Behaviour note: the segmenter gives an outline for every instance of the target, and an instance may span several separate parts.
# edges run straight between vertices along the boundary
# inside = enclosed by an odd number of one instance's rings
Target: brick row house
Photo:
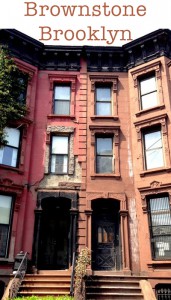
[[[1,285],[6,284],[12,271],[15,256],[21,251],[28,252],[30,264],[40,270],[71,270],[73,253],[87,247],[91,250],[92,260],[89,272],[93,274],[103,272],[146,276],[154,290],[171,285],[171,215],[170,210],[171,198],[171,31],[160,29],[120,47],[82,46],[51,46],[45,45],[15,30],[1,29],[0,34],[0,42],[7,45],[19,68],[29,75],[26,102],[29,108],[29,114],[22,120],[8,124],[6,128],[8,144],[0,149],[0,275]]]

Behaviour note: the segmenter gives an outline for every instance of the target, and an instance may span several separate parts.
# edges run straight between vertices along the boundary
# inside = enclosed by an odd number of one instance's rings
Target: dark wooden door
[[[106,211],[102,213],[102,209],[97,211],[93,214],[92,235],[93,254],[92,255],[92,266],[94,270],[120,270],[121,266],[121,247],[120,243],[119,224],[119,215],[117,210],[112,213],[111,209],[106,209]]]
[[[69,264],[69,239],[70,235],[69,218],[69,214],[65,210],[58,207],[57,208],[53,207],[52,209],[45,210],[43,213],[42,218],[41,231],[39,249],[39,269],[46,269],[53,270],[57,269],[60,270],[67,269]]]

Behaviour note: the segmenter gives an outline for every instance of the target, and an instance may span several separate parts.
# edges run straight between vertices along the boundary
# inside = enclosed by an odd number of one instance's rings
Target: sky
[[[13,28],[45,44],[54,45],[77,45],[120,46],[149,33],[158,29],[171,29],[171,0],[88,0],[5,0],[1,0],[0,7],[0,28]],[[64,15],[62,6],[70,6],[76,6],[74,16],[66,16]],[[90,16],[80,16],[79,5],[88,7]],[[133,15],[124,16],[124,7],[130,5],[133,7]],[[47,5],[42,14],[41,7]],[[82,14],[86,14],[84,10]],[[92,15],[93,10],[95,15]],[[106,7],[104,10],[104,4]]]

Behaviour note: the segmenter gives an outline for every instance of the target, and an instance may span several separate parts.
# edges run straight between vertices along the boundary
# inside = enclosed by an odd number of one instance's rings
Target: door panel
[[[58,206],[50,208],[46,209],[42,212],[41,230],[40,234],[39,251],[39,263],[38,265],[39,269],[46,269],[53,270],[57,269],[60,270],[67,269],[69,265],[69,245],[70,229],[69,214],[69,210]]]
[[[109,208],[107,208],[102,205],[94,208],[93,214],[92,235],[92,244],[93,248],[92,261],[92,266],[94,270],[119,270],[121,267],[121,248],[119,234],[119,218],[118,209],[110,204]]]

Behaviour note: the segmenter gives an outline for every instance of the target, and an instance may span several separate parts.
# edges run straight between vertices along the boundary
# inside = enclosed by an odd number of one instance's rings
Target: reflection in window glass
[[[96,173],[112,173],[113,171],[113,138],[100,138],[100,137],[96,139]]]
[[[164,166],[163,149],[161,131],[159,130],[155,130],[157,131],[149,132],[148,134],[148,132],[144,134],[144,148],[146,165],[146,169],[150,169],[162,167]]]
[[[149,199],[149,207],[150,223],[151,243],[152,249],[152,253],[154,258],[163,259],[171,258],[171,220],[170,207],[169,198],[166,196],[157,197],[155,198]]]
[[[13,167],[17,167],[18,161],[19,144],[20,140],[20,130],[14,128],[10,128],[6,127],[4,130],[6,135],[5,138],[7,141],[7,145],[0,147],[0,164],[8,165],[9,166]]]
[[[158,103],[158,97],[157,93],[156,80],[155,76],[154,76],[140,80],[140,89],[141,105],[141,109],[147,109],[156,106]]]
[[[0,196],[0,257],[6,257],[8,248],[8,243],[10,224],[10,218],[11,210],[12,198],[11,196],[1,195]]]
[[[54,114],[63,115],[69,115],[70,113],[70,104],[71,90],[70,86],[55,86],[54,93]]]
[[[68,169],[68,137],[64,136],[53,136],[52,138],[51,157],[51,172],[60,174],[67,173]]]
[[[110,117],[111,113],[111,88],[107,87],[97,87],[96,90],[96,115],[101,115],[105,116],[109,115]]]

